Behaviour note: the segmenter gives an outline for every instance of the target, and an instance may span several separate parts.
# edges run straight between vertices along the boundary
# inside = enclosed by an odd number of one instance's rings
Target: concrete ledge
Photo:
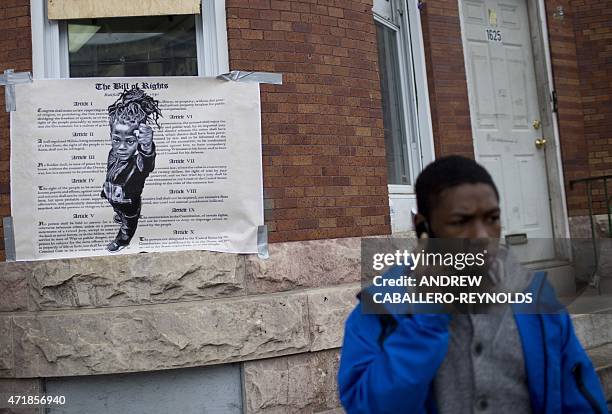
[[[311,338],[311,351],[316,351],[341,347],[344,334],[344,324],[349,314],[353,309],[357,302],[356,296],[360,288],[360,284],[352,284],[345,287],[316,290],[310,291],[308,295],[308,305],[310,322]]]
[[[330,239],[271,244],[269,245],[270,259],[262,260],[253,254],[246,257],[246,282],[248,294],[254,294],[292,290],[297,288],[331,286],[346,283],[356,282],[360,280],[361,238],[346,238],[342,239]]]
[[[28,309],[28,276],[29,272],[28,267],[20,263],[12,263],[0,262],[0,312],[22,311]]]
[[[612,343],[608,343],[591,349],[588,351],[589,357],[590,357],[598,375],[603,388],[606,399],[612,398]]]
[[[10,377],[14,376],[13,338],[13,331],[10,317],[0,317],[0,377]]]
[[[55,310],[75,308],[97,308],[169,303],[277,292],[305,288],[331,286],[360,281],[360,238],[346,238],[270,244],[270,259],[263,260],[254,255],[243,255],[202,251],[162,253],[151,253],[31,262],[0,263],[0,291],[8,293],[0,296],[0,312]]]
[[[222,363],[275,356],[306,351],[310,346],[306,295],[298,294],[291,297],[273,297],[202,302],[188,304],[140,307],[131,307],[120,310],[63,313],[13,317],[15,377],[41,377],[145,371]]]
[[[590,239],[592,236],[592,231],[589,216],[577,216],[569,217],[569,221],[570,233],[572,238],[581,238]],[[608,237],[608,226],[607,215],[603,214],[594,216],[594,224],[596,236],[600,238]]]
[[[0,296],[0,378],[21,378],[102,374],[156,370],[250,360],[340,347],[345,318],[354,305],[360,277],[360,237],[271,244],[271,259],[263,261],[255,256],[198,251],[128,255],[33,262],[0,263],[0,287],[7,293]]]
[[[598,314],[585,314],[573,315],[572,318],[573,323],[576,334],[584,348],[587,349],[593,348],[608,343],[612,343],[612,329],[609,328],[612,326],[612,314],[606,313],[602,313]]]
[[[244,295],[244,255],[189,251],[185,252],[125,255],[121,256],[46,261],[19,264],[29,271],[29,293],[31,310],[63,309],[75,307],[110,307],[186,301],[231,296]]]
[[[13,335],[0,335],[0,365],[0,377],[12,377],[23,378],[101,374],[146,371],[251,360],[306,352],[312,349],[323,349],[340,347],[345,317],[355,305],[359,284],[346,284],[332,288],[325,288],[252,296],[171,304],[137,306],[109,309],[87,309],[17,314],[0,318],[0,332],[9,332]]]

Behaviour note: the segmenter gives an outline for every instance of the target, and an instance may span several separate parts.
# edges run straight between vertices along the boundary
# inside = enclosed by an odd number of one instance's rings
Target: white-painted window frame
[[[66,20],[60,21],[47,19],[47,0],[30,0],[32,27],[32,55],[33,75],[34,79],[56,79],[69,77],[69,64],[67,30]],[[201,13],[196,16],[196,46],[198,58],[198,76],[215,76],[219,74],[229,72],[229,64],[225,4],[225,0],[202,0]]]
[[[418,148],[416,156],[411,156],[411,167],[412,183],[424,167],[435,159],[435,154],[431,113],[427,80],[427,72],[421,18],[417,0],[374,0],[373,14],[376,21],[389,25],[389,20],[400,23],[393,26],[400,29],[400,38],[398,43],[400,60],[402,67],[400,71],[403,91],[404,107],[410,109],[409,102],[416,110],[416,114],[411,115],[416,126]],[[414,185],[406,185],[388,184],[389,199],[392,233],[402,234],[406,231],[413,229],[411,211],[416,211],[416,198]],[[404,117],[405,130],[410,131],[407,117]],[[411,142],[406,142],[409,147]],[[415,163],[412,158],[417,158]]]
[[[412,147],[410,142],[407,142],[410,155],[411,180],[414,181],[424,166],[434,160],[435,156],[426,69],[420,12],[417,0],[374,0],[373,14],[376,21],[398,31],[398,55],[400,59],[400,79],[402,86],[402,97],[405,110],[415,108],[417,114],[408,114],[404,119],[404,128],[409,136],[412,130],[410,122],[416,122],[414,130],[417,134],[417,148]],[[414,194],[414,185],[407,185],[389,184],[388,189],[390,197],[395,194]],[[377,7],[378,3],[389,3],[386,5]]]

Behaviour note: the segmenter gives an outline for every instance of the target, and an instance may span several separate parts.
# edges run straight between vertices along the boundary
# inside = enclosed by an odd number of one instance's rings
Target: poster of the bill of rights
[[[200,250],[239,253],[257,253],[257,229],[263,222],[263,201],[260,106],[259,84],[249,82],[238,82],[196,77],[161,77],[157,78],[99,78],[52,80],[36,80],[32,83],[16,85],[16,111],[11,113],[11,198],[16,260],[35,260],[163,251]]]

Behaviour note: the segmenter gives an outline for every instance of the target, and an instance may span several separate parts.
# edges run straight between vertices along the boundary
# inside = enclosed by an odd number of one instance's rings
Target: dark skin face
[[[120,123],[114,123],[111,129],[111,138],[112,148],[117,157],[121,160],[124,161],[128,160],[136,151],[138,147],[138,140],[135,134],[137,126]]]
[[[501,234],[500,209],[498,200],[493,189],[490,185],[482,183],[464,184],[444,190],[438,196],[435,204],[430,212],[429,223],[431,233],[437,238],[485,239],[498,239]],[[415,225],[425,220],[423,214],[417,214],[415,218]]]

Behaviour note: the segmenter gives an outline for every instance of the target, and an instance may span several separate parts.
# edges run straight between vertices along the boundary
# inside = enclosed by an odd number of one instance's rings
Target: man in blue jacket
[[[413,313],[370,314],[362,312],[363,302],[356,307],[347,320],[338,377],[340,398],[347,413],[607,413],[606,403],[598,378],[588,357],[575,335],[569,314],[558,309],[554,291],[546,282],[543,273],[531,274],[508,262],[499,283],[533,293],[537,308],[525,309],[518,305],[506,306],[499,310],[485,314]],[[498,239],[501,235],[499,196],[495,185],[486,170],[472,160],[457,156],[440,158],[423,170],[416,183],[417,206],[420,213],[414,219],[419,236],[455,239]],[[398,266],[388,271],[387,278],[404,274],[406,269]]]

